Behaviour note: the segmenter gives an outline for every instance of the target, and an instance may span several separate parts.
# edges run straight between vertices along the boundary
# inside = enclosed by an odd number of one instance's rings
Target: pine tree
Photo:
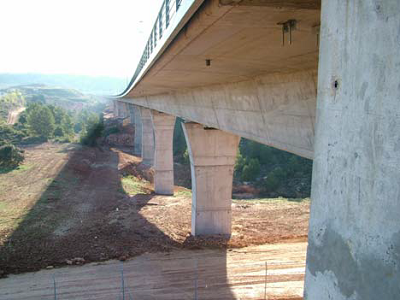
[[[48,107],[41,105],[33,107],[29,113],[28,118],[28,123],[32,131],[37,134],[45,138],[49,138],[53,135],[55,128],[55,122],[54,117],[51,111]]]

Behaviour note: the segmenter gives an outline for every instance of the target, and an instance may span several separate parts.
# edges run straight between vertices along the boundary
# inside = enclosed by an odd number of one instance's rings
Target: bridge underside
[[[285,5],[274,6],[272,1],[264,1],[261,6],[257,6],[257,0],[250,5],[244,1],[231,6],[227,1],[206,1],[200,8],[163,54],[130,92],[125,95],[123,101],[151,108],[226,131],[312,159],[315,116],[317,82],[319,14],[318,2],[286,1]],[[289,20],[295,20],[295,26],[283,33],[283,24]]]
[[[163,54],[119,101],[137,105],[181,117],[216,129],[212,129],[193,123],[185,124],[187,142],[190,147],[194,206],[192,210],[193,232],[212,233],[229,233],[230,215],[228,194],[233,171],[233,159],[238,140],[235,135],[246,137],[314,160],[311,209],[305,295],[306,300],[334,299],[339,300],[351,300],[398,299],[400,274],[400,212],[398,208],[400,199],[400,105],[400,57],[398,53],[400,42],[400,2],[396,0],[322,0],[321,37],[319,33],[320,11],[318,2],[309,0],[276,1],[270,0],[214,0],[205,2],[175,38]],[[321,42],[320,59],[318,55],[319,38]],[[318,106],[316,101],[318,76]]]

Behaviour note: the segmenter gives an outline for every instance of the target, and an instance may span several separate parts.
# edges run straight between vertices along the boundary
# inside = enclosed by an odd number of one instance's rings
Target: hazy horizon
[[[58,1],[50,0],[15,0],[0,2],[0,25],[4,45],[0,51],[0,74],[29,74],[86,76],[95,77],[112,77],[129,81],[133,75],[163,0],[149,0],[145,2],[128,0],[106,0],[102,1],[88,0],[62,0]]]

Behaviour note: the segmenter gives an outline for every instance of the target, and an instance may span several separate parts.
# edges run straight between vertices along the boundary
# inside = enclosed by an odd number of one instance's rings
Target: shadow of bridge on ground
[[[19,282],[17,278],[0,291],[0,299],[54,299],[52,281],[52,274],[59,278],[57,291],[60,299],[93,299],[93,295],[98,299],[118,299],[121,287],[119,267],[100,269],[110,264],[105,260],[114,259],[123,260],[146,253],[132,262],[131,271],[126,270],[125,285],[130,288],[134,299],[193,299],[195,282],[197,283],[199,299],[235,299],[231,292],[227,278],[226,263],[226,250],[219,250],[209,257],[209,250],[188,252],[172,251],[187,247],[186,242],[180,242],[172,238],[174,234],[172,226],[167,233],[144,215],[143,211],[155,206],[167,213],[169,209],[173,209],[173,197],[160,198],[153,194],[139,193],[131,196],[124,190],[119,169],[121,153],[114,149],[104,148],[89,148],[76,145],[58,145],[46,144],[26,151],[35,151],[28,163],[31,167],[25,171],[14,174],[15,188],[22,190],[19,194],[11,193],[12,186],[7,187],[14,198],[7,197],[7,191],[0,196],[0,202],[10,207],[26,207],[26,213],[17,218],[16,225],[12,230],[0,232],[0,268],[5,274],[35,271],[46,268],[56,268],[52,270],[42,270],[26,282]],[[190,225],[190,210],[179,212],[178,226],[185,226],[189,231]],[[103,262],[101,266],[90,265],[79,268],[57,268],[71,264],[79,264],[84,262]],[[28,204],[24,202],[30,187],[35,186],[35,182],[46,187],[41,191],[33,191]],[[39,154],[46,163],[41,165],[34,162]],[[59,165],[58,157],[63,157],[65,164]],[[155,210],[151,218],[156,219],[159,211]],[[59,170],[57,176],[50,175]]]

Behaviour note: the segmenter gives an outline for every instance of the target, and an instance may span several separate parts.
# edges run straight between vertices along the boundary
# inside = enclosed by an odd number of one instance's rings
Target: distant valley
[[[22,74],[0,73],[0,89],[6,89],[14,86],[29,85],[38,85],[36,84],[59,87],[61,88],[74,89],[86,94],[105,95],[116,95],[121,93],[127,86],[127,79],[114,77],[98,76],[100,77],[77,75],[53,74],[46,74],[30,73]]]

